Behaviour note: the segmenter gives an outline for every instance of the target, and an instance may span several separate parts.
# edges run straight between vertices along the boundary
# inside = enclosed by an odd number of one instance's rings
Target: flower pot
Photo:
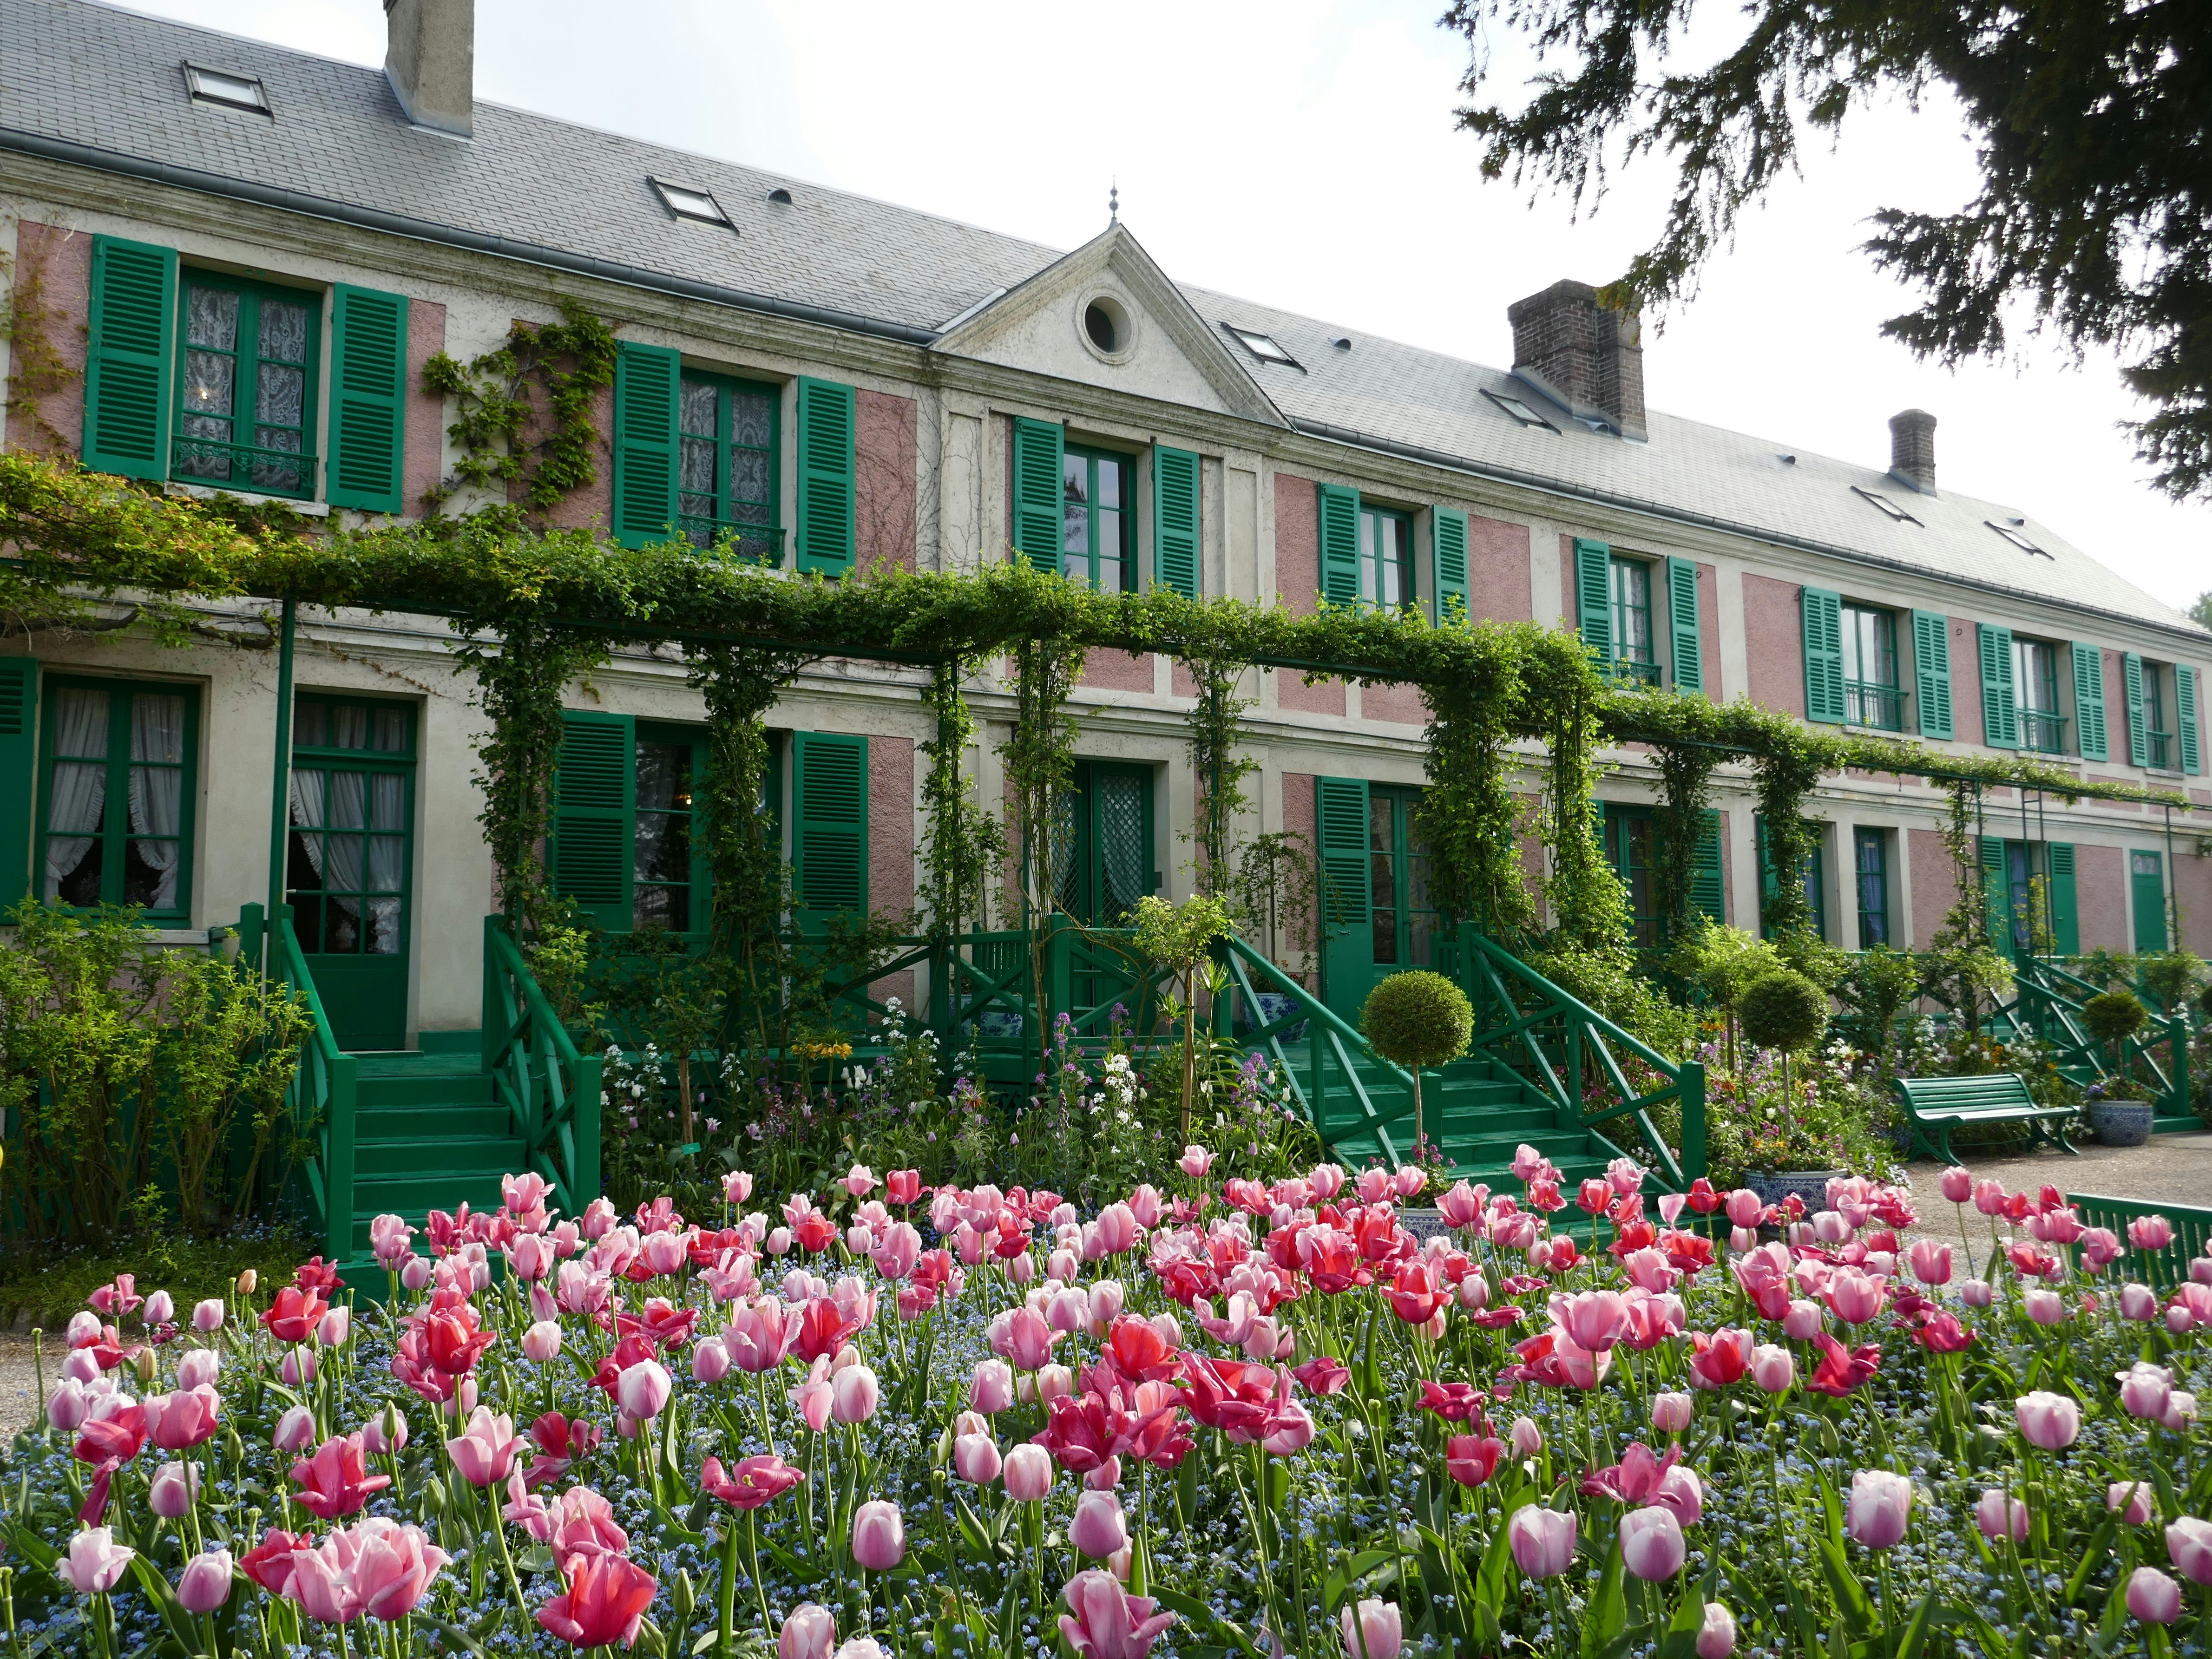
[[[2115,1146],[2139,1146],[2147,1144],[2151,1133],[2155,1111],[2154,1102],[2132,1100],[2100,1100],[2090,1103],[2087,1112],[2100,1143]]]
[[[1846,1173],[1839,1170],[1797,1170],[1794,1171],[1748,1171],[1745,1177],[1746,1185],[1766,1205],[1779,1204],[1793,1193],[1800,1198],[1808,1213],[1827,1209],[1827,1182]]]
[[[1260,1025],[1270,1024],[1293,1013],[1298,1006],[1294,999],[1285,994],[1271,992],[1255,992],[1253,1000],[1258,1006]],[[1303,1039],[1306,1033],[1308,1022],[1302,1020],[1274,1034],[1274,1041],[1284,1045],[1292,1044]]]

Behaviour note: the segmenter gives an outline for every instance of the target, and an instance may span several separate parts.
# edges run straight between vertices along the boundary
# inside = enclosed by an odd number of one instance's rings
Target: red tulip
[[[270,1308],[261,1316],[261,1322],[276,1342],[295,1345],[305,1342],[319,1323],[329,1305],[320,1296],[294,1285],[279,1288]]]
[[[702,1468],[700,1488],[740,1511],[757,1510],[799,1483],[801,1473],[787,1466],[779,1455],[751,1455],[742,1460],[726,1473],[719,1459],[708,1457]]]
[[[635,1642],[641,1620],[658,1590],[658,1583],[650,1573],[624,1558],[609,1553],[586,1553],[568,1561],[568,1588],[538,1611],[538,1623],[555,1636],[580,1649],[611,1644],[629,1647]]]
[[[1494,1437],[1469,1435],[1449,1437],[1447,1443],[1446,1471],[1450,1479],[1469,1488],[1480,1486],[1488,1480],[1504,1451],[1504,1442]]]

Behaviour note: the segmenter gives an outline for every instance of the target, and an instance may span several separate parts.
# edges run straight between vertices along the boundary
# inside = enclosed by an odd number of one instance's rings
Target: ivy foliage
[[[544,325],[516,320],[504,344],[464,364],[441,350],[425,362],[421,379],[425,391],[453,399],[458,417],[447,430],[461,452],[453,476],[426,494],[424,505],[440,510],[463,485],[491,490],[539,516],[552,510],[567,494],[595,483],[601,436],[591,418],[598,396],[613,384],[617,342],[611,326],[571,297],[561,301],[562,322]]]

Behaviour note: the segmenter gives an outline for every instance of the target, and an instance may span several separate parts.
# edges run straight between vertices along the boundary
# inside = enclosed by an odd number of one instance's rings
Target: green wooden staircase
[[[2206,1127],[2192,1107],[2190,1068],[2191,1025],[2186,1013],[2158,1014],[2156,1000],[2139,985],[2130,988],[2154,1011],[2150,1021],[2112,1051],[2087,1035],[2082,1006],[2102,988],[2050,957],[2033,957],[2016,962],[2013,999],[1998,1006],[1992,1022],[2001,1036],[2033,1036],[2052,1046],[2058,1071],[2077,1086],[2087,1086],[2118,1066],[2148,1088],[2154,1104],[2154,1133],[2196,1133]]]
[[[452,1212],[463,1201],[479,1211],[501,1204],[501,1176],[521,1171],[530,1164],[530,1149],[474,1050],[462,1053],[416,1052],[365,1054],[356,1057],[355,1165],[349,1257],[367,1257],[370,1223],[378,1214],[398,1212],[419,1227],[433,1207]]]

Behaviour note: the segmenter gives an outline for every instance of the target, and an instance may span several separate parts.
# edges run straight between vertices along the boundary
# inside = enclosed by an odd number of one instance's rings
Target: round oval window
[[[1112,353],[1119,349],[1120,342],[1114,316],[1103,303],[1094,301],[1086,307],[1084,319],[1085,328],[1091,342],[1103,352]]]

